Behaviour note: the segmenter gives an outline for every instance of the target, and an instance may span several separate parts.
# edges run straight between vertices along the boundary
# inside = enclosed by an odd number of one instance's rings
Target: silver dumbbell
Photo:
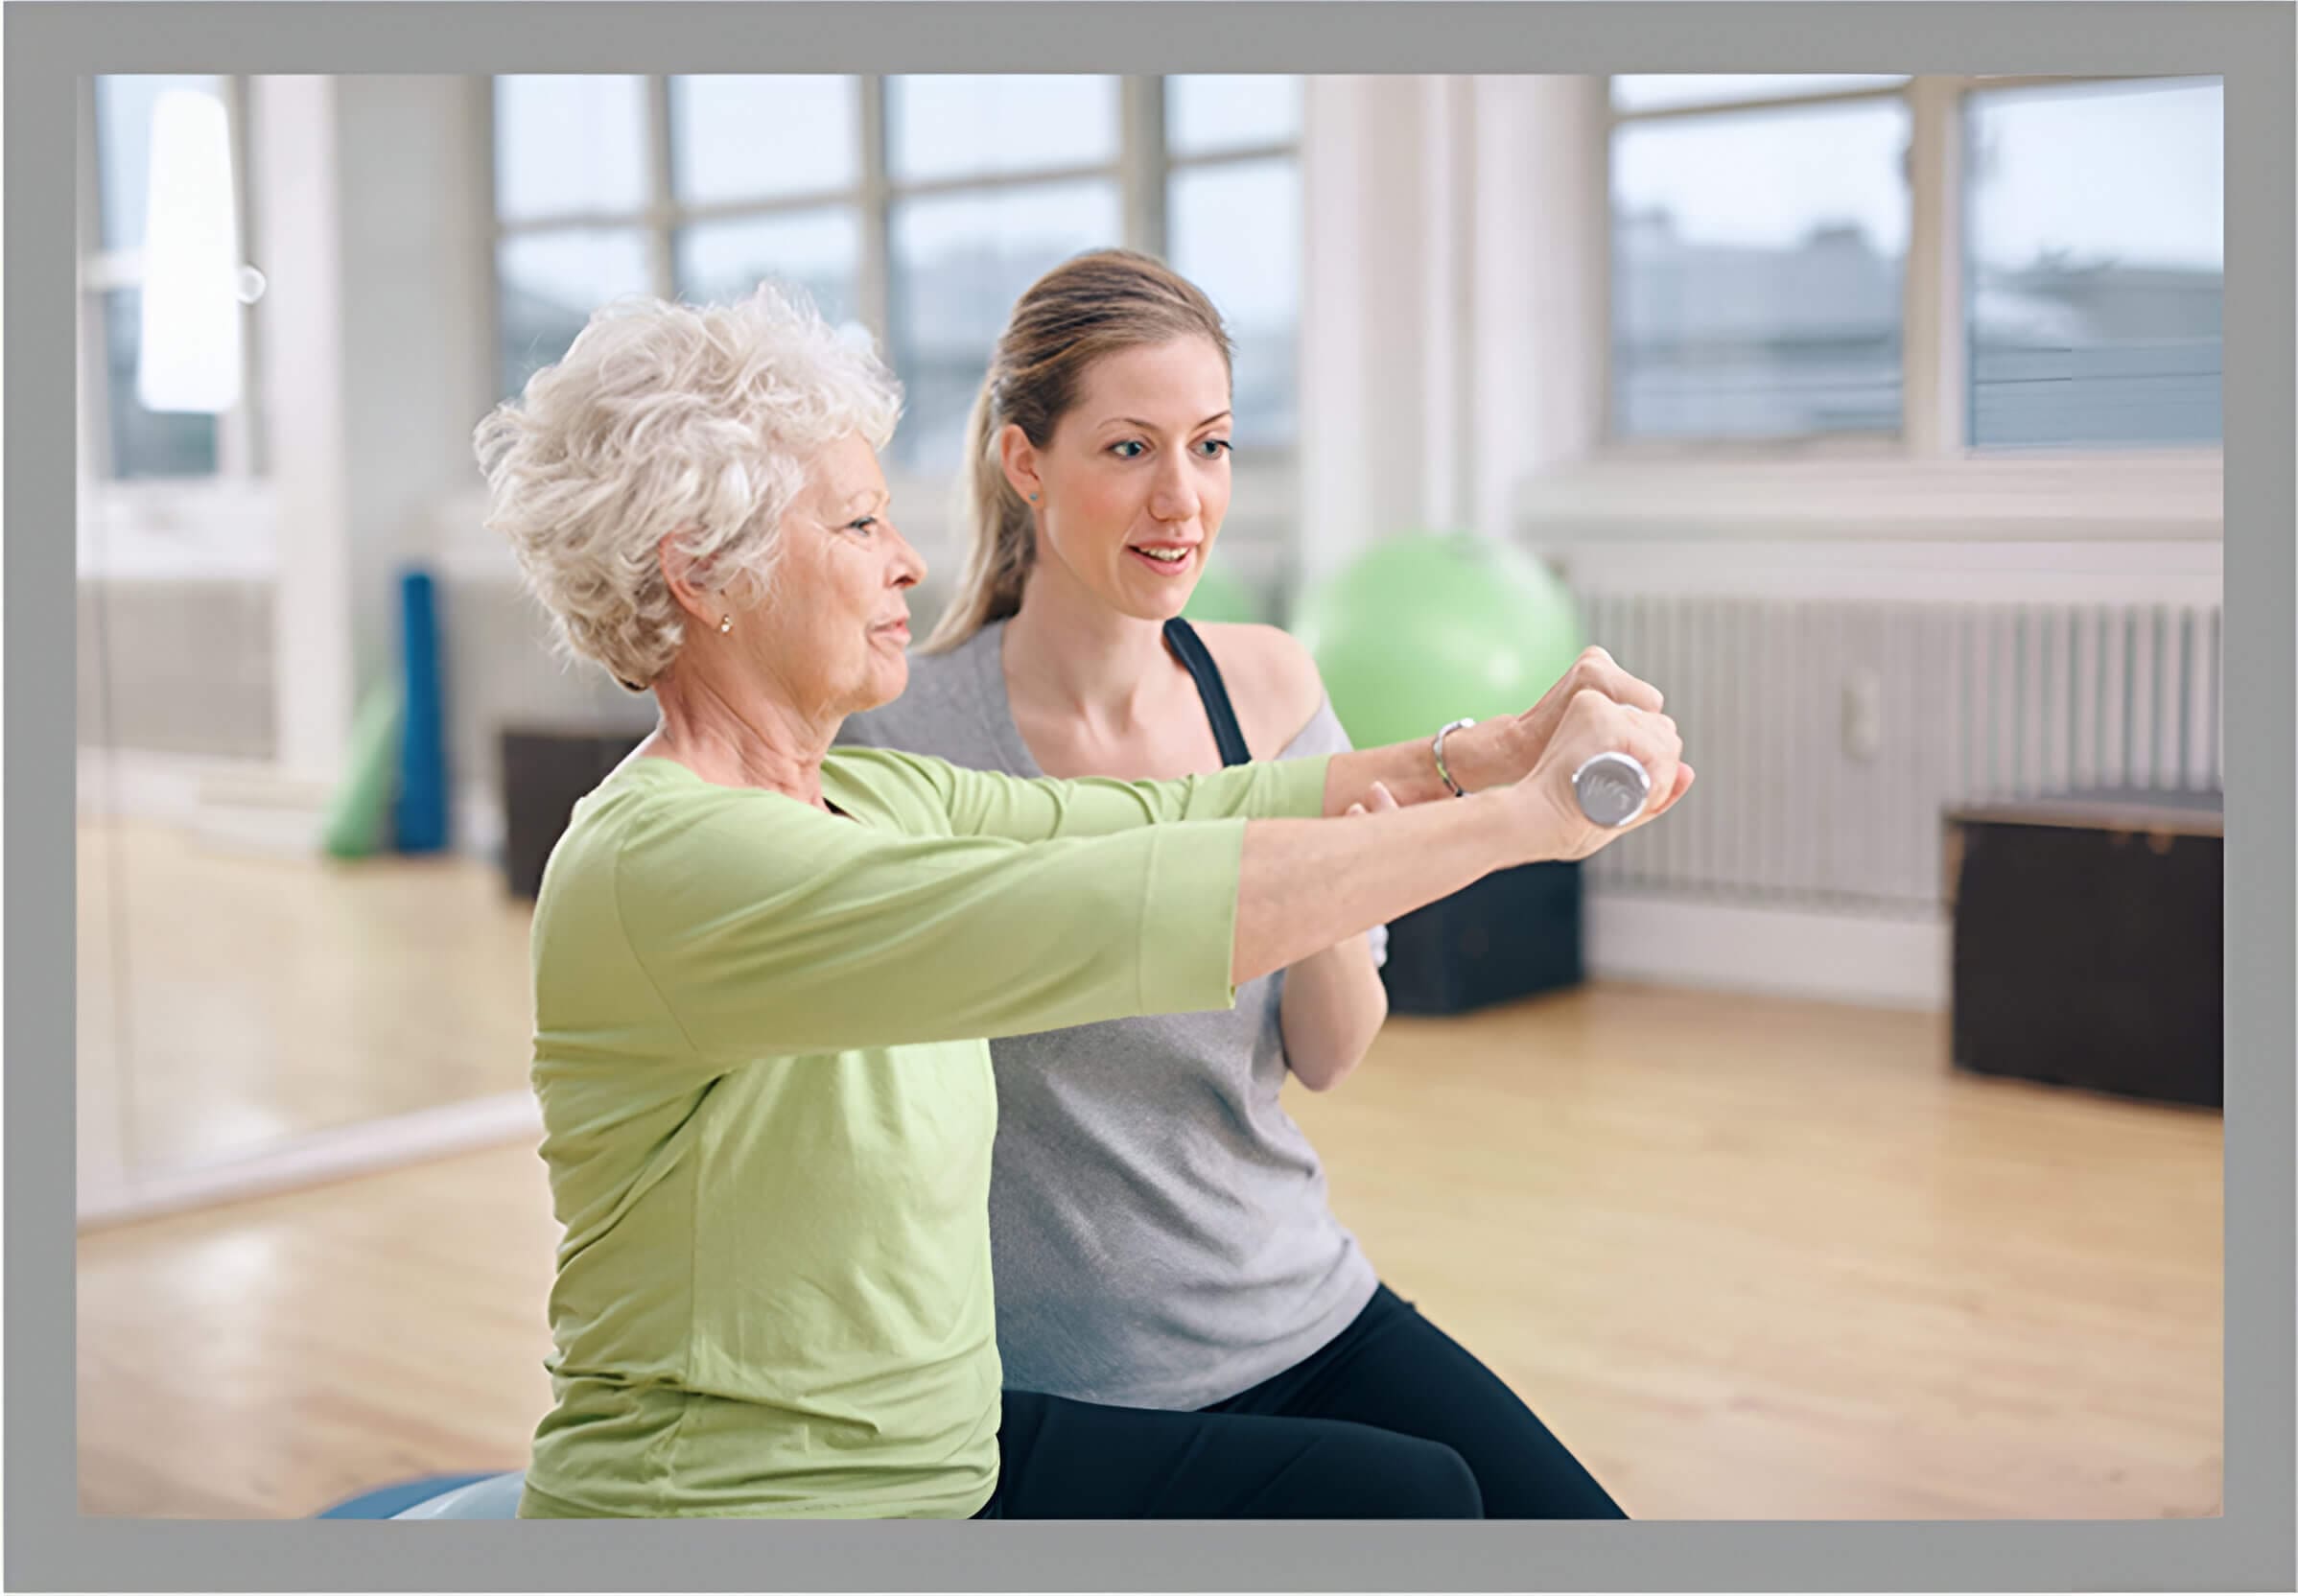
[[[1604,752],[1591,757],[1575,771],[1573,783],[1580,808],[1590,823],[1615,829],[1632,823],[1643,811],[1651,796],[1652,779],[1643,765],[1630,756],[1617,752]]]

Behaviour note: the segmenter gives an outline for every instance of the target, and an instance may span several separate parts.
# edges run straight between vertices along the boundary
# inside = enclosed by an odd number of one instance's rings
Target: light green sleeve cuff
[[[1245,823],[1244,819],[1159,826],[1153,833],[1140,929],[1138,971],[1142,1014],[1185,1013],[1231,1008],[1236,999],[1231,975]]]
[[[1323,816],[1329,763],[1332,756],[1322,755],[1275,762],[1269,766],[1274,772],[1273,801],[1280,807],[1272,810],[1256,811],[1263,817],[1317,818]]]
[[[1323,815],[1329,754],[1240,765],[1161,786],[1182,797],[1177,818],[1189,821],[1232,818],[1315,818]]]

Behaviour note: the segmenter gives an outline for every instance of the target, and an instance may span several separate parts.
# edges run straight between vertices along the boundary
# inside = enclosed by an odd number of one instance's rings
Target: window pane
[[[1906,75],[1729,74],[1685,74],[1677,75],[1616,75],[1610,78],[1611,101],[1616,109],[1628,111],[1726,103],[1906,83]]]
[[[111,477],[121,479],[209,477],[218,470],[218,418],[212,414],[149,411],[136,399],[136,375],[140,335],[140,294],[135,289],[119,289],[104,293],[104,325]]]
[[[1165,78],[1167,148],[1175,154],[1184,155],[1294,141],[1300,137],[1302,91],[1301,79],[1294,75],[1179,75]]]
[[[887,85],[891,175],[898,181],[1004,175],[1115,162],[1118,147],[1118,80],[1106,76],[992,76],[932,75],[890,77]]]
[[[1909,120],[1905,103],[1891,101],[1623,125],[1613,139],[1613,432],[1627,437],[1752,437],[1896,430],[1901,416],[1901,282],[1909,217],[1903,160]]]
[[[723,302],[746,296],[767,276],[795,282],[807,290],[823,315],[835,323],[856,319],[860,233],[858,217],[851,207],[841,206],[824,210],[696,224],[681,229],[677,241],[678,293],[692,302]]]
[[[107,251],[141,248],[145,223],[152,107],[161,93],[183,88],[224,98],[224,80],[219,76],[165,75],[99,76],[95,81],[95,110],[97,121],[101,247]]]
[[[1171,264],[1208,293],[1222,313],[1235,345],[1234,377],[1235,444],[1241,452],[1291,443],[1296,434],[1297,340],[1301,278],[1301,190],[1298,163],[1290,157],[1176,171],[1172,178],[1169,213]]]
[[[635,212],[645,206],[648,142],[644,80],[636,76],[504,75],[495,78],[497,212],[507,221],[586,212]]]
[[[892,299],[896,365],[907,390],[906,411],[895,443],[897,458],[909,467],[940,473],[956,470],[962,454],[964,423],[986,374],[989,355],[1017,298],[1038,276],[1073,254],[1121,243],[1118,193],[1114,182],[1094,181],[924,198],[898,203],[892,216]]]
[[[638,229],[574,229],[512,236],[502,241],[498,251],[501,379],[505,392],[517,392],[534,371],[560,359],[598,305],[621,294],[651,292],[647,237]]]
[[[2209,443],[2222,437],[2223,135],[2220,82],[2188,81],[1974,92],[1967,103],[1966,140],[1970,437],[1975,446]]]
[[[856,186],[858,177],[860,127],[857,82],[851,76],[694,76],[670,79],[673,162],[677,196],[684,203],[700,204],[816,193]]]

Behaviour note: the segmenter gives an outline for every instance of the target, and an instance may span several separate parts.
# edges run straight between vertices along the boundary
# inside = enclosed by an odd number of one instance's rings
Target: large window
[[[1976,90],[1966,97],[1963,127],[1970,441],[1977,446],[2216,443],[2221,437],[2223,250],[2222,89],[2216,82],[2173,81]]]
[[[1032,280],[1066,257],[1089,248],[1129,242],[1125,221],[1120,80],[1109,77],[995,77],[924,76],[886,79],[892,353],[907,387],[908,409],[894,453],[912,470],[949,469],[959,459],[967,413],[986,372],[991,346],[1012,304]]]
[[[82,110],[85,119],[80,204],[83,433],[89,466],[98,477],[120,481],[204,479],[244,474],[251,469],[251,440],[246,404],[223,414],[149,411],[137,400],[144,258],[153,109],[161,95],[175,89],[211,96],[223,105],[240,173],[245,174],[244,97],[236,81],[223,77],[177,75],[107,75],[94,78]],[[246,184],[237,183],[243,258],[247,221]]]
[[[1263,440],[1290,442],[1297,432],[1298,306],[1302,270],[1302,223],[1297,153],[1301,122],[1302,88],[1300,77],[1189,77],[1166,79],[1165,131],[1171,161],[1165,185],[1167,259],[1206,291],[1223,312],[1235,346],[1234,388],[1238,436],[1250,447]]]
[[[966,418],[1010,305],[1037,275],[1081,249],[1122,244],[1163,255],[1214,297],[1237,340],[1237,440],[1245,451],[1281,449],[1293,442],[1300,263],[1300,82],[1293,77],[504,77],[494,81],[501,383],[507,392],[564,351],[596,304],[627,292],[724,300],[770,274],[802,283],[830,317],[869,331],[905,382],[906,412],[893,454],[901,467],[934,476],[955,470]]]
[[[2222,246],[2221,87],[2216,80],[2082,81],[1716,76],[1614,77],[1610,90],[1609,438],[1627,444],[1866,437],[1955,449],[2215,444],[2218,441]]]

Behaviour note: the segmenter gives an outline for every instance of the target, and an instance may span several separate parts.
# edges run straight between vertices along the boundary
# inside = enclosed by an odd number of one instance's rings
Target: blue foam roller
[[[400,778],[394,810],[394,844],[401,853],[419,854],[443,850],[448,840],[447,779],[442,685],[439,665],[435,588],[431,575],[415,569],[405,574],[401,581],[402,658],[404,680]]]

